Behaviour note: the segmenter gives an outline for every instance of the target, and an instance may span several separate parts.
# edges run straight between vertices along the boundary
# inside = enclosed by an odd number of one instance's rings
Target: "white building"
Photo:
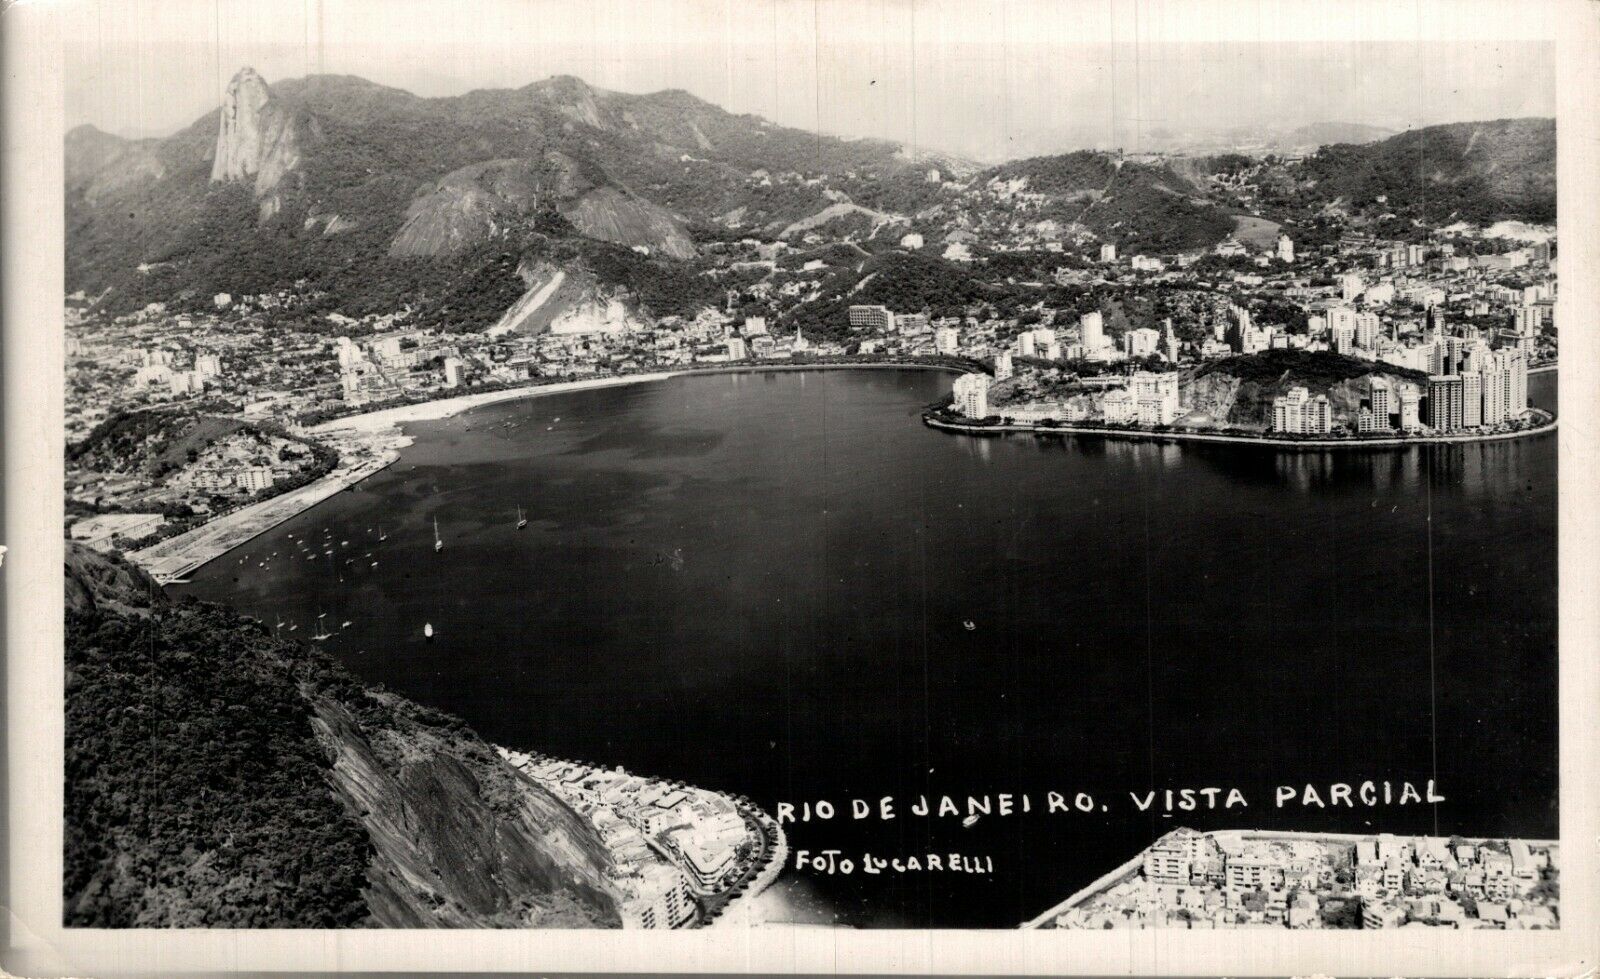
[[[987,393],[989,385],[989,376],[979,373],[969,373],[958,377],[953,384],[954,407],[963,415],[969,418],[980,419],[988,417]]]
[[[1102,400],[1102,412],[1105,422],[1112,424],[1132,424],[1138,420],[1138,408],[1136,399],[1131,391],[1123,388],[1113,390],[1107,393]]]
[[[954,327],[939,327],[935,333],[935,348],[938,353],[955,355],[959,348],[959,331]]]
[[[464,378],[464,363],[459,357],[447,357],[444,361],[443,365],[445,386],[453,388],[460,386]]]
[[[1099,258],[1100,262],[1105,263],[1115,262],[1117,253],[1116,246],[1112,243],[1103,243],[1099,249]]]
[[[179,371],[170,373],[169,382],[172,395],[176,397],[189,395],[203,390],[203,381],[197,372],[191,371]]]
[[[1003,381],[1013,376],[1013,369],[1012,356],[1010,352],[1002,352],[996,355],[994,367],[995,372],[994,377],[996,381]]]
[[[893,331],[895,323],[894,314],[882,305],[851,305],[848,311],[848,321],[851,329],[869,329],[882,332]]]
[[[1420,415],[1420,405],[1421,397],[1419,392],[1410,388],[1403,388],[1399,394],[1399,414],[1400,426],[1402,430],[1413,431],[1421,428]]]
[[[273,479],[272,469],[264,466],[243,468],[235,474],[235,482],[238,487],[248,492],[253,492],[265,489],[271,486]]]
[[[1312,398],[1306,388],[1297,386],[1273,401],[1273,431],[1291,434],[1328,434],[1331,430],[1331,408],[1327,397],[1323,394]]]
[[[1126,332],[1123,338],[1125,351],[1130,358],[1150,356],[1157,353],[1162,336],[1159,331],[1148,328],[1140,328]]]
[[[1371,350],[1375,348],[1381,324],[1377,314],[1372,312],[1364,312],[1354,315],[1354,340],[1356,345],[1367,350]]]
[[[1102,313],[1097,311],[1082,314],[1080,321],[1080,341],[1086,357],[1095,358],[1106,345]]]
[[[1294,246],[1292,240],[1286,235],[1280,234],[1277,244],[1277,256],[1279,260],[1286,263],[1290,263],[1294,262],[1295,258]]]
[[[126,514],[101,514],[75,522],[70,529],[71,538],[97,550],[106,550],[112,546],[113,539],[119,537],[134,540],[145,537],[157,531],[165,522],[164,516],[158,513],[130,513]]]
[[[1176,419],[1180,409],[1179,376],[1177,372],[1158,372],[1138,371],[1130,379],[1129,390],[1134,397],[1138,421],[1142,425],[1169,425]]]

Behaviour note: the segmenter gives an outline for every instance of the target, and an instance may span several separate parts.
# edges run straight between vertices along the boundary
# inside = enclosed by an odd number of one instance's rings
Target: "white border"
[[[1560,468],[1562,930],[1549,932],[1139,932],[844,931],[807,929],[665,933],[334,931],[65,931],[61,928],[62,628],[61,88],[58,26],[50,4],[15,3],[0,15],[4,59],[3,274],[5,441],[4,506],[11,547],[0,574],[6,606],[9,908],[3,967],[17,975],[67,975],[236,970],[877,972],[1438,975],[1581,975],[1596,968],[1597,884],[1596,706],[1600,704],[1600,601],[1594,556],[1600,553],[1600,510],[1595,506],[1600,442],[1600,330],[1593,321],[1600,312],[1600,182],[1600,4],[1565,0],[1558,5],[1560,254],[1561,391]],[[1224,6],[1232,15],[1263,17],[1254,3]],[[918,0],[872,0],[893,6]]]

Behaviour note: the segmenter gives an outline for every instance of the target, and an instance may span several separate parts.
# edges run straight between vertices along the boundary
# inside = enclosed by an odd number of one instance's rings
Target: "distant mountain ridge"
[[[1546,223],[1555,221],[1556,190],[1555,179],[1556,127],[1554,119],[1526,118],[1439,125],[1410,130],[1371,144],[1334,144],[1307,158],[1295,173],[1306,192],[1326,201],[1343,200],[1362,207],[1380,203],[1396,213],[1438,223],[1462,220],[1484,223],[1507,219]]]
[[[155,301],[200,309],[214,293],[255,294],[307,284],[320,295],[306,310],[358,316],[412,306],[418,324],[480,330],[502,322],[513,303],[540,308],[518,328],[545,329],[578,320],[641,323],[669,314],[693,315],[721,298],[700,254],[706,243],[746,236],[810,246],[846,238],[884,248],[910,230],[933,242],[983,242],[980,234],[1090,234],[1128,254],[1206,249],[1235,231],[1243,207],[1209,178],[1202,157],[1153,158],[1090,150],[1013,161],[983,170],[955,158],[911,155],[895,142],[822,136],[731,113],[677,89],[638,96],[595,88],[567,75],[520,87],[428,99],[351,76],[317,75],[271,83],[245,68],[231,82],[220,107],[167,139],[125,140],[82,126],[66,136],[67,291],[101,296],[108,309],[127,310]],[[1263,220],[1283,220],[1272,208],[1304,215],[1328,205],[1444,222],[1554,219],[1554,122],[1544,119],[1432,126],[1371,142],[1326,144],[1302,161],[1272,165],[1272,188],[1258,197]],[[1340,123],[1302,127],[1293,139],[1371,139],[1376,128]],[[563,272],[562,288],[539,298],[555,271]]]
[[[134,141],[79,127],[66,137],[67,291],[112,289],[123,305],[182,295],[261,291],[304,279],[340,286],[358,266],[369,276],[419,278],[403,260],[436,259],[461,272],[483,267],[483,249],[524,249],[532,236],[574,236],[678,261],[696,254],[692,228],[736,212],[745,226],[781,229],[832,204],[821,187],[795,178],[776,187],[767,174],[844,175],[887,179],[931,165],[957,171],[960,161],[908,157],[897,143],[826,137],[727,112],[682,91],[632,95],[596,89],[571,76],[557,76],[513,90],[481,90],[433,100],[350,76],[319,75],[269,84],[248,67],[234,76],[219,108],[168,139]],[[372,305],[399,304],[398,285],[372,298]],[[351,280],[342,295],[378,288]]]

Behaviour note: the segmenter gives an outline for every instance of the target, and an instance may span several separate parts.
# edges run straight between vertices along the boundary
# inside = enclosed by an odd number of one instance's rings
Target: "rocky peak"
[[[285,178],[299,167],[301,160],[301,139],[293,109],[274,99],[266,82],[253,68],[245,67],[232,78],[223,99],[211,180],[215,182],[238,181],[254,178],[254,195],[261,204],[261,216],[264,221],[281,207],[279,189]]]
[[[266,109],[271,101],[271,93],[264,79],[252,68],[247,67],[240,70],[231,80],[223,100],[216,151],[211,179],[215,181],[239,180],[256,175],[260,170]]]

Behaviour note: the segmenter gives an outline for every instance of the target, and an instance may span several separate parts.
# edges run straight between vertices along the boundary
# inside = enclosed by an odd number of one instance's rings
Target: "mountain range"
[[[200,307],[215,293],[251,294],[308,284],[327,310],[356,316],[413,305],[423,321],[485,329],[564,272],[558,304],[520,322],[541,323],[623,307],[632,319],[693,311],[720,298],[703,253],[710,244],[738,238],[852,240],[881,251],[910,229],[942,242],[1014,231],[991,220],[992,197],[973,191],[1006,183],[1029,192],[1027,218],[1060,229],[1080,228],[1129,252],[1205,247],[1231,232],[1238,207],[1208,181],[1206,157],[1137,163],[1110,152],[1085,151],[982,168],[954,157],[912,154],[891,141],[827,137],[728,112],[679,90],[637,95],[600,90],[567,75],[512,90],[480,90],[449,98],[425,98],[350,76],[319,75],[270,83],[248,67],[234,76],[219,107],[167,139],[126,140],[83,125],[65,135],[66,284],[121,310],[156,301]],[[1383,196],[1389,209],[1435,218],[1550,220],[1554,209],[1554,123],[1549,119],[1424,128],[1373,142],[1342,142],[1275,171],[1275,195],[1286,207],[1342,201],[1358,208]],[[1341,124],[1308,128],[1285,139],[1371,139],[1378,130]]]

